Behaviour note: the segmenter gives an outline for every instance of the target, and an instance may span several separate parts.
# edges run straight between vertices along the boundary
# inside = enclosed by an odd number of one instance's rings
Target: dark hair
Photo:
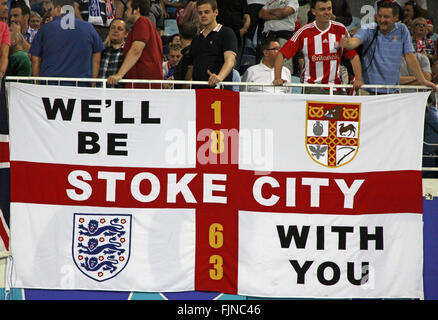
[[[199,6],[205,4],[210,4],[212,8],[213,11],[217,9],[217,1],[215,0],[197,0],[196,2],[196,6]]]
[[[131,2],[131,7],[133,10],[140,9],[140,14],[143,16],[148,16],[150,9],[150,0],[129,0],[126,2]]]
[[[10,8],[10,10],[14,8],[21,8],[21,11],[23,16],[27,14],[30,16],[30,9],[26,4],[24,1],[20,0],[15,0],[17,1],[12,1]]]
[[[260,49],[263,54],[264,49],[265,50],[270,48],[269,47],[272,41],[273,42],[278,42],[280,41],[276,38],[275,38],[271,37],[273,38],[268,37],[268,38],[264,40],[261,44],[261,45]]]
[[[398,16],[399,18],[400,12],[400,6],[395,3],[387,1],[384,1],[377,5],[377,10],[381,9],[379,8],[392,9],[392,13],[394,17]]]
[[[185,22],[179,26],[179,32],[180,36],[184,39],[193,39],[196,35],[198,30],[197,26],[189,21]]]
[[[318,2],[322,2],[325,3],[329,1],[332,1],[330,0],[312,0],[311,3],[311,8],[315,9],[314,8],[316,7],[316,3]]]

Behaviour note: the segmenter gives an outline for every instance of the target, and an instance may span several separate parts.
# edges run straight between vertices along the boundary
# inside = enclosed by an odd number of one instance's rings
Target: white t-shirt
[[[287,6],[294,8],[294,13],[281,20],[266,20],[264,24],[264,28],[263,32],[265,33],[271,31],[295,31],[295,24],[297,19],[299,6],[298,0],[269,0],[263,8],[267,10],[271,9],[284,8]]]
[[[272,84],[275,77],[274,68],[270,68],[261,62],[259,64],[249,67],[244,74],[242,78],[242,82],[248,82],[259,83]],[[248,86],[246,87],[241,87],[241,91],[256,92],[279,93],[290,93],[292,89],[287,87],[259,86]],[[283,66],[282,71],[282,79],[287,80],[290,84],[291,80],[291,75],[290,70]]]

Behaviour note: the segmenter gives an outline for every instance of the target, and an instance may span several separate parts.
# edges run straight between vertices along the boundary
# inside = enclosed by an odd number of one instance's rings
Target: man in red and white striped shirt
[[[349,37],[348,32],[343,24],[331,20],[332,12],[332,5],[330,0],[312,0],[311,10],[315,17],[315,21],[304,26],[296,32],[292,38],[282,47],[277,57],[275,65],[275,76],[274,85],[281,85],[286,81],[281,78],[281,71],[284,57],[289,59],[302,50],[304,58],[304,68],[302,77],[303,83],[316,84],[340,84],[340,63],[342,56],[351,61],[355,78],[353,84],[355,90],[359,89],[362,84],[362,73],[361,68],[360,59],[355,50],[345,50],[338,45],[343,37]],[[327,89],[312,88],[305,93],[326,93]]]

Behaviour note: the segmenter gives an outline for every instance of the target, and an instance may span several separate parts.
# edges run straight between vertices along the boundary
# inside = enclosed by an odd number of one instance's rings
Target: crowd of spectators
[[[426,0],[373,0],[377,22],[364,26],[355,25],[348,0],[109,0],[0,0],[0,75],[90,78],[105,78],[109,87],[124,87],[118,82],[122,79],[193,80],[209,81],[210,87],[224,81],[268,82],[278,85],[288,82],[352,84],[356,90],[363,84],[421,84],[436,88],[434,84],[438,82],[438,65],[437,36],[433,27],[433,18],[428,13]],[[383,41],[390,32],[396,32],[403,45],[393,47]],[[322,44],[320,52],[315,49],[315,38],[330,32],[330,37],[322,40],[330,43],[328,47]],[[379,11],[381,7],[389,8],[388,3],[397,8],[389,18]],[[385,66],[385,75],[380,78],[373,70],[380,68],[379,62]],[[334,70],[318,69],[324,62],[331,61]],[[391,53],[391,68],[385,59]],[[289,90],[277,90],[274,92],[289,92]],[[173,88],[185,88],[179,84]],[[170,35],[168,29],[175,30]],[[394,71],[395,65],[400,69]]]

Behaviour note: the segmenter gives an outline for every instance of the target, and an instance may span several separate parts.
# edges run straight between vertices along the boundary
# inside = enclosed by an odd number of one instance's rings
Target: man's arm
[[[136,64],[140,57],[146,45],[144,42],[140,41],[134,41],[126,56],[123,61],[122,65],[116,74],[109,77],[108,78],[108,84],[114,85],[118,83],[118,81],[122,79],[131,68]]]
[[[282,72],[281,73],[282,69],[284,60],[284,55],[280,52],[279,52],[275,60],[274,69],[274,79],[273,84],[277,86],[279,86],[283,85],[287,81],[281,78]]]
[[[362,85],[363,84],[362,75],[362,68],[359,55],[356,54],[351,60],[350,58],[350,62],[352,66],[354,75],[355,77],[353,84],[353,88],[355,91],[359,89]]]
[[[244,14],[243,19],[244,19],[244,23],[241,29],[240,30],[240,34],[242,38],[246,33],[249,28],[250,24],[250,18],[249,14]]]
[[[217,75],[213,73],[211,73],[209,69],[207,72],[210,76],[208,83],[209,86],[214,86],[218,83],[224,81],[225,78],[229,75],[233,68],[235,64],[236,60],[236,56],[235,52],[231,51],[228,51],[224,52],[224,63],[220,71]]]
[[[420,85],[415,76],[400,76],[400,84],[403,85]],[[432,78],[432,77],[431,73],[423,71],[422,71],[424,76],[426,80],[430,81]]]
[[[361,45],[361,41],[359,38],[355,37],[347,38],[349,37],[343,37],[340,42],[340,46],[348,50],[352,50],[357,48],[357,47]]]
[[[41,58],[36,56],[32,56],[31,63],[32,61],[32,75],[35,77],[39,77],[40,74]]]
[[[405,54],[406,63],[407,63],[409,69],[414,75],[419,85],[422,85],[430,87],[435,90],[437,90],[437,86],[433,83],[425,78],[425,77],[416,58],[414,53],[410,51],[410,53]]]
[[[99,73],[101,57],[101,52],[97,52],[92,55],[92,76],[93,78],[97,78]]]
[[[185,81],[190,81],[192,80],[193,70],[193,65],[188,65],[185,77]],[[188,84],[184,84],[183,87],[185,89],[190,89],[190,85]]]
[[[259,18],[260,18],[264,20],[281,20],[294,13],[296,11],[291,7],[287,6],[283,8],[270,9],[266,9],[262,8],[259,13]]]

